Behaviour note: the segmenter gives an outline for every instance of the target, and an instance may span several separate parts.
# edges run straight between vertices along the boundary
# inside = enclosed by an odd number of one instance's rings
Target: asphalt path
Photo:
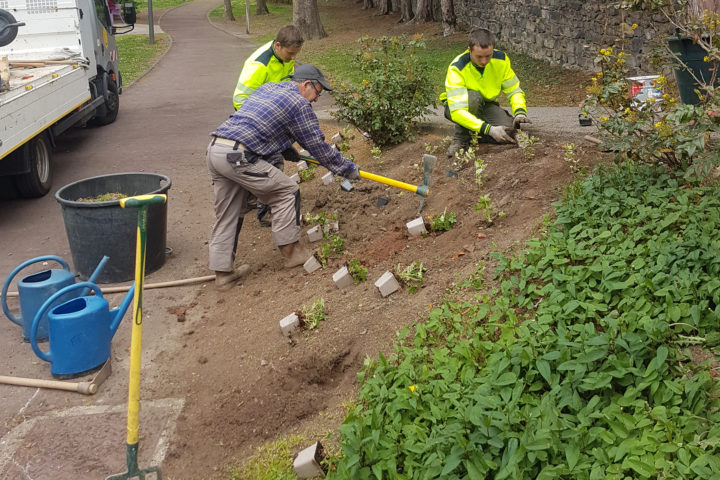
[[[146,283],[208,275],[206,239],[197,232],[209,232],[213,222],[212,192],[204,158],[210,132],[232,112],[231,97],[242,62],[256,47],[249,39],[222,31],[209,23],[206,12],[218,6],[218,0],[197,0],[167,12],[160,21],[162,30],[172,37],[172,46],[152,70],[124,91],[120,98],[120,113],[115,123],[104,127],[76,129],[59,138],[55,154],[53,188],[49,194],[39,199],[0,201],[0,282],[24,260],[43,255],[55,254],[73,264],[60,208],[54,193],[64,185],[93,176],[125,172],[151,172],[169,176],[173,185],[169,189],[167,244],[173,250],[164,267],[148,276]],[[52,478],[56,480],[98,478],[124,470],[124,405],[127,392],[127,371],[130,322],[125,320],[113,341],[113,374],[93,397],[50,390],[0,385],[0,470],[0,478]],[[149,289],[145,295],[146,320],[143,335],[143,398],[151,402],[143,406],[144,449],[154,462],[161,462],[173,424],[183,399],[153,399],[153,361],[157,352],[172,349],[172,321],[165,311],[168,301],[182,302],[194,295],[194,287],[175,288],[172,294]],[[51,379],[48,364],[37,359],[27,343],[21,342],[21,328],[5,319],[0,320],[0,375]],[[117,295],[111,299],[111,306],[119,303]],[[84,415],[82,408],[95,408]],[[75,420],[53,420],[48,416]],[[142,461],[151,463],[148,455]]]

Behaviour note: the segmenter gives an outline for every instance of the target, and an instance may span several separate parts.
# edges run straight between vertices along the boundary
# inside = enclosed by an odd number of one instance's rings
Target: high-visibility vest
[[[245,62],[237,83],[233,96],[233,104],[236,110],[239,109],[243,102],[260,86],[265,83],[283,81],[285,77],[292,74],[294,70],[294,60],[287,62],[283,62],[275,53],[273,47],[275,40],[272,40],[255,51]]]
[[[513,115],[526,112],[525,94],[520,87],[520,81],[512,69],[509,57],[502,51],[494,50],[490,62],[484,67],[479,67],[472,63],[468,49],[454,59],[448,68],[445,84],[445,91],[440,96],[440,101],[448,106],[453,121],[472,131],[487,135],[491,125],[469,112],[468,90],[477,91],[487,101],[497,102],[501,90],[509,100]]]

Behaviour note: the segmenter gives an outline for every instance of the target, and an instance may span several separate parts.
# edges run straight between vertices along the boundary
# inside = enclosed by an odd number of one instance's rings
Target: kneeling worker
[[[232,286],[245,278],[250,270],[248,265],[233,269],[237,247],[237,243],[244,216],[248,211],[247,201],[249,192],[272,209],[272,236],[283,257],[287,268],[302,265],[312,254],[299,243],[301,229],[300,194],[298,184],[265,160],[281,153],[286,160],[298,162],[299,155],[292,145],[296,142],[332,173],[350,179],[360,178],[358,166],[325,143],[323,134],[311,105],[321,94],[323,90],[332,90],[322,73],[314,65],[304,64],[296,67],[290,82],[268,83],[261,86],[244,102],[242,106],[214,131],[207,153],[207,163],[214,189],[216,222],[213,228],[209,248],[209,267],[216,272],[216,285],[221,288]]]
[[[519,81],[511,66],[509,57],[502,51],[494,50],[495,38],[488,29],[476,29],[470,33],[468,50],[456,57],[448,68],[445,84],[445,92],[441,94],[440,100],[445,106],[445,117],[456,124],[452,142],[446,155],[451,158],[460,150],[468,147],[473,133],[481,135],[480,141],[494,143],[516,143],[507,131],[518,127],[523,123],[531,123],[528,117],[524,94]],[[498,105],[497,100],[501,91],[504,93],[510,103],[512,115]]]

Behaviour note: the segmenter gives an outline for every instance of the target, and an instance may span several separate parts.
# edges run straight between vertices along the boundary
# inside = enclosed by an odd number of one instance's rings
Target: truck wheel
[[[0,8],[0,46],[5,46],[11,43],[15,39],[18,32],[18,26],[7,26],[16,23],[16,19],[14,17],[9,11]]]
[[[52,149],[48,136],[43,133],[34,138],[23,147],[23,155],[26,155],[31,170],[27,173],[15,176],[15,183],[21,196],[28,198],[44,196],[49,191],[52,184]]]
[[[102,94],[105,96],[104,113],[95,116],[90,122],[92,125],[101,126],[111,124],[116,120],[119,110],[119,97],[117,85],[110,75],[104,73],[106,79],[107,91]]]

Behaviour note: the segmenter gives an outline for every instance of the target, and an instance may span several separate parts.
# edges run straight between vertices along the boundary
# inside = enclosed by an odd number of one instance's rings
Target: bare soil
[[[353,401],[357,386],[356,376],[366,356],[376,359],[378,352],[390,353],[397,330],[422,320],[432,305],[442,300],[448,288],[474,273],[479,262],[490,262],[489,253],[518,246],[533,235],[573,175],[563,157],[563,146],[545,138],[535,145],[535,156],[527,160],[517,147],[481,145],[481,155],[488,165],[483,189],[477,187],[472,166],[459,170],[457,178],[446,174],[453,167],[440,151],[423,213],[423,219],[446,212],[458,215],[453,230],[421,237],[409,237],[405,223],[417,217],[420,196],[368,181],[357,181],[353,192],[343,192],[336,183],[326,186],[320,181],[321,169],[315,179],[301,184],[303,212],[337,214],[347,253],[330,261],[327,268],[308,274],[300,267],[286,271],[268,230],[260,227],[255,218],[248,216],[240,236],[238,263],[250,263],[253,272],[245,284],[223,294],[209,289],[201,290],[194,302],[171,309],[178,322],[192,322],[182,349],[171,359],[158,358],[155,364],[168,366],[159,377],[184,379],[181,384],[169,384],[165,396],[185,395],[187,400],[165,468],[171,479],[204,479],[227,463],[242,461],[258,446],[281,435],[296,432],[319,436],[338,427],[343,418],[343,402]],[[418,185],[422,183],[422,159],[426,144],[440,144],[441,138],[428,133],[384,153],[380,164],[371,158],[368,144],[357,134],[350,150],[364,170]],[[406,287],[384,299],[372,283],[386,271],[417,260],[427,268],[423,288],[411,295]],[[324,298],[328,319],[314,331],[302,331],[289,340],[280,333],[279,320],[319,298]],[[340,291],[333,283],[332,274],[354,257],[369,269],[367,281]],[[502,216],[489,225],[474,208],[480,195],[490,195],[494,214]],[[580,147],[578,153],[583,166],[597,158],[597,150]],[[323,125],[327,137],[339,130],[335,125]],[[390,199],[388,205],[377,207],[379,197]],[[286,173],[294,173],[296,165],[286,164]]]
[[[429,224],[429,216],[455,212],[458,220],[451,231],[420,237],[409,237],[405,223],[418,217],[420,196],[366,180],[355,182],[354,192],[342,192],[337,181],[325,187],[319,178],[326,172],[319,167],[315,179],[301,184],[302,212],[337,214],[346,253],[331,260],[326,268],[308,275],[301,266],[287,271],[266,227],[262,229],[252,214],[247,216],[239,240],[237,264],[249,263],[253,271],[245,284],[222,294],[210,288],[199,289],[193,301],[167,309],[184,325],[185,333],[180,352],[160,352],[154,363],[162,368],[153,385],[154,397],[186,397],[186,401],[163,471],[171,480],[227,478],[227,466],[241,463],[262,444],[286,434],[301,433],[318,440],[338,427],[344,416],[344,403],[354,401],[358,386],[356,377],[366,357],[377,358],[378,352],[390,353],[398,330],[422,320],[431,307],[441,301],[453,285],[475,272],[480,262],[490,263],[490,252],[515,248],[537,233],[543,219],[574,176],[564,158],[562,144],[552,138],[540,138],[532,158],[526,158],[518,147],[481,145],[480,155],[487,165],[482,189],[476,185],[474,166],[456,167],[446,158],[444,148],[436,152],[438,159],[422,215]],[[372,158],[369,144],[357,130],[350,149],[361,169],[416,185],[423,184],[422,158],[427,146],[441,145],[442,136],[427,131],[409,142],[383,152],[380,163]],[[420,32],[427,36],[441,36],[440,24],[400,25],[393,16],[378,17],[355,6],[336,6],[333,2],[322,8],[344,10],[328,14],[340,19],[324,42],[342,42],[357,32],[388,35]],[[427,268],[423,288],[411,295],[406,287],[384,299],[373,284],[385,271],[419,261]],[[323,297],[328,318],[316,330],[299,332],[289,339],[280,334],[279,320]],[[351,259],[357,259],[369,269],[366,282],[341,290],[334,285],[331,275]],[[491,225],[474,209],[480,195],[490,195],[495,219]],[[577,153],[581,165],[590,168],[599,158],[596,148],[578,144]],[[203,224],[187,224],[200,239],[209,235]],[[333,123],[322,124],[327,139],[341,129]],[[546,85],[545,98],[552,97],[558,86]],[[242,25],[225,22],[224,28],[241,29]],[[294,163],[285,166],[285,173],[296,173]],[[385,206],[377,206],[380,197],[390,200]],[[318,41],[309,41],[305,48],[311,49]],[[458,176],[448,176],[448,170],[457,170]],[[203,203],[190,209],[211,207]]]

